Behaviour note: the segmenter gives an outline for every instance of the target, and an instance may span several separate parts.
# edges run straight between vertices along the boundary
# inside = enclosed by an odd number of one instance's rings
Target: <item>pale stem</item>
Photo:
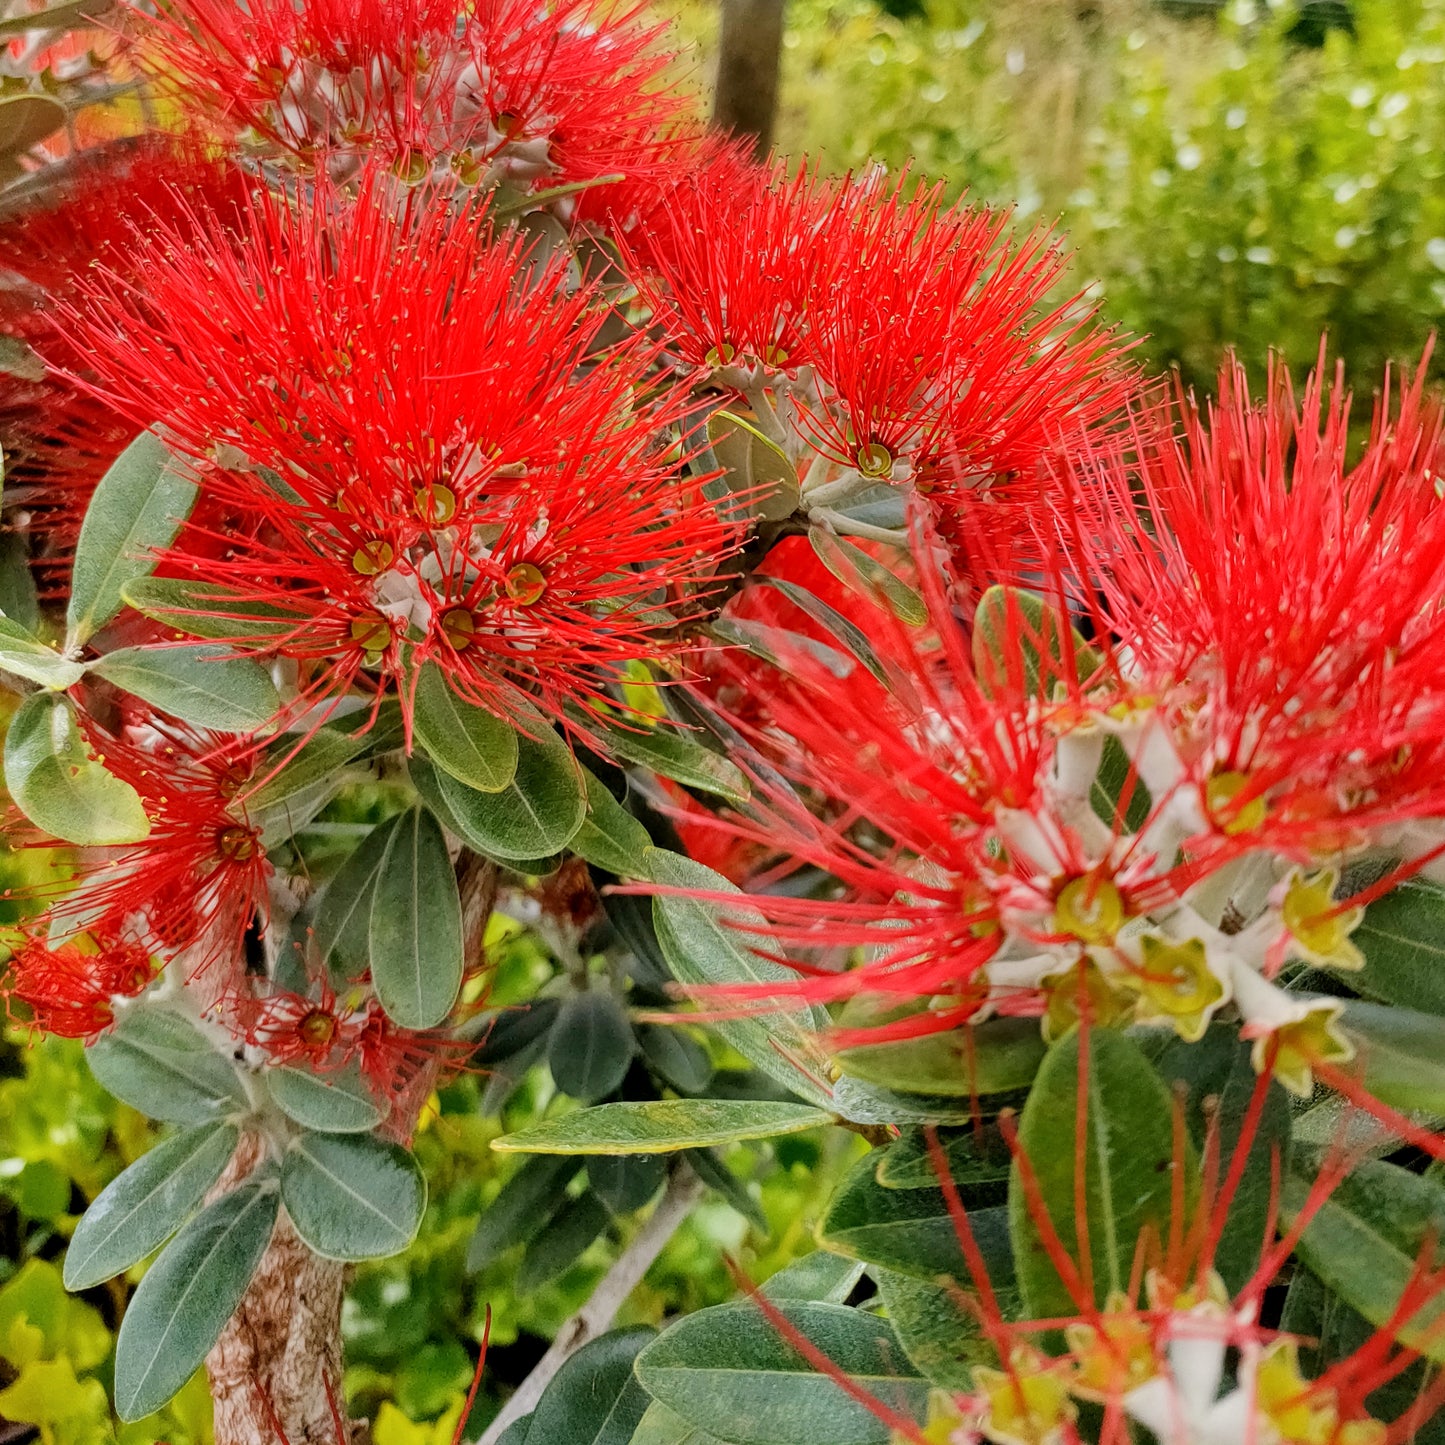
[[[906,548],[909,540],[907,532],[902,529],[894,529],[876,526],[849,518],[826,507],[812,507],[809,512],[809,520],[841,535],[853,536]]]
[[[746,389],[745,394],[755,414],[758,429],[781,449],[786,450],[787,435],[778,417],[766,387],[761,379]]]
[[[572,1353],[607,1331],[616,1315],[691,1210],[702,1191],[702,1183],[686,1164],[680,1160],[670,1175],[665,1192],[654,1211],[584,1304],[560,1331],[551,1346],[478,1441],[476,1445],[495,1445],[510,1425],[535,1409],[549,1383]]]
[[[810,488],[805,488],[805,499],[811,507],[830,507],[834,504],[847,500],[854,495],[877,484],[877,480],[864,478],[856,469],[850,469],[836,480]]]

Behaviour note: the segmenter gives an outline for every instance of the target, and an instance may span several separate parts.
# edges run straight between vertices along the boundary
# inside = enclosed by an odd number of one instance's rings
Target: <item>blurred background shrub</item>
[[[1377,385],[1386,361],[1416,360],[1427,335],[1445,315],[1445,0],[1317,0],[1312,4],[1193,0],[887,0],[894,14],[868,0],[790,0],[780,149],[791,155],[812,154],[828,169],[859,168],[874,160],[946,179],[950,191],[1016,207],[1021,221],[1056,220],[1078,254],[1077,275],[1100,289],[1108,316],[1142,335],[1151,365],[1179,365],[1189,382],[1209,387],[1223,349],[1232,345],[1253,365],[1276,347],[1296,366],[1312,361],[1322,330],[1361,387]]]

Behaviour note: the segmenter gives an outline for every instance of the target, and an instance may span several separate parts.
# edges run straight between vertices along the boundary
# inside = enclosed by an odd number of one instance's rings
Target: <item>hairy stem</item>
[[[346,1266],[314,1255],[296,1235],[284,1213],[243,1300],[206,1359],[214,1403],[215,1445],[284,1445],[323,1445],[350,1445],[336,1438],[341,1399],[341,1311]],[[237,1186],[259,1163],[266,1147],[258,1136],[247,1136],[216,1188],[219,1194]]]
[[[588,1301],[563,1328],[548,1350],[476,1444],[494,1445],[513,1422],[532,1411],[564,1362],[581,1347],[606,1331],[630,1294],[685,1219],[702,1191],[702,1184],[683,1161],[679,1160],[669,1177],[667,1187],[655,1210],[595,1289]]]

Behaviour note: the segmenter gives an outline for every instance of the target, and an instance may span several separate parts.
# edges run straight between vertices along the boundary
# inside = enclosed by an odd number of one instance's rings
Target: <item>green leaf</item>
[[[594,990],[572,995],[565,1001],[549,1036],[548,1061],[555,1085],[565,1095],[588,1102],[602,1098],[620,1086],[635,1052],[634,1038],[625,1010],[609,992]]]
[[[818,1373],[782,1338],[777,1325],[752,1303],[716,1306],[685,1316],[641,1352],[634,1365],[637,1377],[650,1394],[688,1422],[720,1432],[720,1438],[737,1445],[888,1445],[889,1427],[825,1375]],[[870,1395],[905,1416],[921,1419],[925,1408],[928,1384],[902,1368],[897,1339],[888,1323],[838,1305],[785,1301],[773,1306],[797,1331]]]
[[[428,1191],[417,1160],[401,1146],[371,1135],[306,1132],[290,1141],[281,1169],[281,1197],[298,1235],[316,1253],[331,1259],[352,1261],[392,1256],[407,1247],[418,1232]]]
[[[1367,906],[1364,917],[1351,938],[1367,959],[1365,967],[1355,980],[1362,991],[1382,1001],[1437,1015],[1445,1015],[1445,887],[1423,880],[1411,878]]]
[[[677,978],[686,985],[766,984],[796,985],[798,975],[758,953],[776,951],[776,945],[764,935],[765,920],[743,902],[743,892],[720,874],[679,854],[651,847],[646,854],[647,876],[661,886],[739,898],[739,906],[690,897],[661,894],[653,898],[653,916],[658,941]],[[832,1101],[829,1091],[814,1081],[789,1055],[812,1062],[813,1037],[830,1027],[827,1013],[814,1005],[769,1008],[765,1018],[746,1017],[716,1021],[712,1028],[748,1060],[801,1096],[825,1105]]]
[[[967,1307],[958,1286],[945,1286],[877,1267],[874,1272],[880,1298],[909,1362],[938,1387],[973,1392],[972,1364],[979,1363],[995,1364],[996,1352],[982,1334],[976,1314]]]
[[[388,1016],[403,1027],[415,1029],[434,1027],[448,1017],[460,990],[464,968],[461,906],[456,879],[442,831],[430,813],[418,807],[401,816],[393,829],[374,889],[368,936],[373,988]]]
[[[708,418],[707,431],[714,458],[725,473],[725,485],[730,493],[747,493],[746,502],[751,515],[764,521],[779,521],[790,517],[799,506],[801,494],[796,468],[783,450],[752,422],[731,412],[719,409]]]
[[[81,645],[120,611],[125,587],[153,571],[156,550],[171,544],[194,503],[198,488],[185,467],[177,462],[163,442],[151,432],[143,432],[120,455],[97,485],[85,515],[76,546],[67,616],[68,645]]]
[[[611,724],[595,717],[588,720],[591,727],[601,733],[608,752],[626,761],[645,768],[696,790],[721,797],[730,802],[743,803],[750,795],[750,785],[745,775],[735,764],[668,722],[649,728],[639,720],[635,725]]]
[[[718,1438],[693,1425],[654,1399],[649,1405],[629,1445],[722,1445]]]
[[[514,778],[500,791],[481,792],[438,770],[435,784],[460,837],[479,853],[503,862],[529,861],[550,856],[565,847],[579,830],[586,815],[586,798],[578,767],[565,744],[551,730],[543,730],[537,738],[517,735],[518,759]]]
[[[1006,1183],[1010,1170],[1010,1153],[996,1132],[982,1132],[976,1127],[964,1129],[938,1129],[937,1134],[946,1170],[967,1199],[970,1191]],[[941,1183],[925,1130],[913,1127],[904,1132],[897,1141],[888,1147],[878,1165],[877,1178],[879,1184],[888,1189],[939,1188]]]
[[[854,1165],[834,1194],[818,1230],[819,1242],[832,1251],[931,1281],[942,1279],[970,1288],[972,1281],[946,1198],[941,1188],[900,1190],[888,1189],[877,1182],[878,1154],[870,1154]],[[1009,1256],[1007,1212],[1003,1206],[969,1210],[969,1223],[986,1256],[1002,1271]]]
[[[212,1202],[179,1233],[144,1277],[128,1305],[116,1343],[114,1396],[117,1414],[126,1422],[137,1421],[169,1401],[201,1364],[241,1300],[271,1236],[280,1202],[271,1180],[248,1183]]]
[[[575,1198],[566,1200],[558,1211],[529,1242],[516,1275],[515,1288],[520,1297],[530,1295],[564,1274],[608,1227],[613,1216],[597,1194],[590,1189]]]
[[[536,1156],[526,1160],[483,1213],[468,1248],[466,1267],[473,1272],[484,1269],[509,1249],[532,1238],[554,1215],[564,1200],[567,1187],[583,1166],[579,1159],[558,1156]]]
[[[260,641],[288,636],[309,625],[310,614],[260,602],[222,586],[192,580],[143,576],[127,582],[121,591],[124,602],[141,613],[186,634],[207,639]]]
[[[32,572],[25,533],[17,528],[0,532],[0,613],[16,625],[32,630],[41,624],[35,579]]]
[[[91,671],[167,713],[196,726],[228,731],[255,731],[268,725],[280,710],[280,698],[267,670],[251,659],[218,653],[212,642],[171,647],[143,646],[115,650],[92,665]]]
[[[17,806],[38,828],[77,845],[108,846],[138,842],[149,835],[151,824],[138,793],[128,784],[112,776],[100,762],[92,759],[68,698],[54,693],[36,693],[25,699],[11,720],[5,740],[4,757],[5,784]]]
[[[307,1129],[323,1133],[357,1133],[369,1131],[382,1121],[384,1114],[359,1072],[353,1069],[320,1075],[306,1069],[281,1066],[268,1070],[265,1076],[271,1097],[284,1114]]]
[[[636,1030],[637,1041],[648,1064],[666,1083],[682,1094],[696,1095],[705,1092],[714,1072],[707,1050],[680,1025],[642,1024]]]
[[[644,826],[616,801],[608,789],[589,771],[584,770],[588,814],[585,820],[570,842],[571,849],[593,865],[624,878],[639,878],[644,876],[643,854],[652,842]]]
[[[761,1233],[770,1233],[771,1226],[767,1215],[744,1181],[734,1174],[718,1149],[684,1149],[683,1156],[705,1186],[721,1195],[724,1201]]]
[[[1438,1180],[1420,1176],[1386,1161],[1365,1160],[1341,1180],[1304,1229],[1296,1249],[1297,1256],[1355,1310],[1377,1327],[1389,1321],[1425,1247],[1430,1245],[1432,1267],[1440,1264],[1439,1240],[1445,1235],[1445,1189]],[[1436,1362],[1445,1364],[1445,1336],[1440,1325],[1445,1299],[1438,1292],[1395,1333],[1398,1340]],[[1280,1207],[1286,1224],[1293,1222],[1309,1198],[1311,1179],[1306,1172],[1292,1172],[1286,1178]]]
[[[199,1030],[182,1016],[160,1006],[135,1006],[122,1013],[115,1027],[86,1048],[86,1058],[92,1074],[109,1093],[152,1118],[182,1124],[213,1122],[220,1116],[246,1109],[248,1102],[234,1066]]]
[[[539,1123],[493,1141],[493,1148],[503,1152],[566,1154],[611,1154],[658,1153],[800,1132],[835,1122],[832,1115],[807,1105],[780,1102],[683,1099],[607,1103]]]
[[[770,1277],[761,1288],[761,1292],[774,1300],[799,1300],[843,1304],[856,1286],[864,1273],[864,1264],[823,1249],[818,1249],[797,1259]]]
[[[1087,1054],[1082,1053],[1080,1034],[1074,1033],[1050,1047],[1019,1121],[1019,1144],[1036,1177],[1042,1201],[1057,1234],[1072,1251],[1076,1228],[1087,1229],[1095,1299],[1101,1306],[1110,1290],[1127,1290],[1137,1241],[1145,1227],[1154,1229],[1157,1241],[1168,1239],[1174,1162],[1173,1119],[1169,1092],[1137,1046],[1126,1036],[1097,1027],[1089,1032]],[[1016,1269],[1026,1312],[1031,1318],[1057,1318],[1074,1314],[1078,1308],[1046,1254],[1015,1165],[1010,1184],[1008,1208]],[[1082,1057],[1088,1068],[1084,1103],[1085,1137],[1080,1146],[1085,1178],[1078,1183],[1086,1219],[1076,1222],[1076,1122]],[[1190,1210],[1198,1194],[1197,1165],[1186,1140],[1184,1195]]]
[[[900,1041],[849,1048],[838,1053],[837,1064],[845,1074],[904,1093],[959,1098],[998,1093],[1029,1086],[1046,1054],[1036,1020],[1007,1018]],[[858,1015],[854,1011],[845,1015],[844,1026],[853,1026]]]
[[[927,605],[921,595],[863,549],[830,531],[817,525],[809,527],[808,538],[815,553],[833,575],[846,586],[875,602],[881,601],[902,621],[911,626],[922,628],[928,621]]]
[[[587,1181],[600,1200],[615,1214],[631,1214],[634,1209],[641,1209],[662,1186],[662,1181],[667,1178],[667,1156],[663,1154],[594,1154],[587,1162]]]
[[[64,1258],[65,1288],[77,1293],[110,1279],[146,1257],[184,1223],[219,1178],[240,1139],[236,1125],[215,1123],[194,1128],[160,1143],[120,1174],[102,1191],[79,1221]]]
[[[487,1021],[486,1031],[474,1053],[472,1062],[479,1067],[485,1067],[514,1056],[549,1032],[560,1012],[561,1003],[555,998],[541,998],[500,1010]]]
[[[64,657],[32,635],[27,629],[6,617],[0,616],[0,668],[44,687],[63,690],[71,686],[85,674],[87,667]]]
[[[1196,1148],[1203,1148],[1211,1131],[1215,1138],[1221,1179],[1231,1167],[1258,1081],[1251,1059],[1251,1043],[1239,1039],[1238,1024],[1215,1024],[1198,1041],[1184,1041],[1171,1032],[1148,1030],[1137,1036],[1142,1049],[1170,1091],[1182,1082],[1187,1088],[1185,1118]],[[1238,1291],[1253,1276],[1269,1235],[1276,1167],[1288,1169],[1293,1125],[1289,1097],[1278,1083],[1270,1084],[1257,1121],[1243,1173],[1231,1199],[1228,1213],[1212,1262],[1231,1291]]]
[[[1036,697],[1051,694],[1055,681],[1087,680],[1103,661],[1066,619],[1058,607],[1034,593],[1015,588],[995,585],[983,593],[974,616],[973,661],[981,687],[991,696],[1008,689]]]
[[[1445,1116],[1445,1017],[1398,1008],[1351,1001],[1346,1004],[1342,1022],[1359,1047],[1364,1068],[1364,1085],[1378,1100],[1398,1108]]]
[[[368,739],[365,735],[352,734],[324,727],[315,732],[293,756],[287,757],[297,746],[297,738],[288,735],[279,738],[263,756],[258,766],[258,772],[267,781],[246,796],[247,807],[254,813],[273,807],[288,799],[329,779],[336,779],[341,768],[366,748]],[[284,758],[288,759],[278,769],[275,763]]]
[[[767,585],[779,591],[840,642],[885,687],[894,688],[902,679],[886,666],[863,631],[829,604],[805,588],[786,579],[765,575],[756,575],[753,579],[754,585]]]
[[[334,978],[351,980],[366,970],[370,960],[370,921],[377,884],[391,839],[400,820],[400,815],[378,824],[347,857],[322,894],[316,913],[314,940],[320,956]]]
[[[517,771],[519,755],[517,732],[505,721],[480,707],[465,702],[449,687],[439,666],[427,662],[419,670],[413,706],[413,728],[415,737],[439,769],[473,789],[492,794],[508,786]]]
[[[1135,834],[1143,827],[1152,808],[1152,798],[1119,739],[1106,735],[1095,777],[1090,786],[1090,803],[1095,814],[1112,829],[1116,826],[1119,804],[1127,785],[1130,791],[1122,822],[1122,831]]]
[[[633,1365],[640,1350],[657,1336],[651,1327],[636,1327],[612,1331],[581,1347],[564,1362],[537,1405],[526,1438],[556,1445],[629,1445],[649,1405],[648,1395],[634,1376]]]

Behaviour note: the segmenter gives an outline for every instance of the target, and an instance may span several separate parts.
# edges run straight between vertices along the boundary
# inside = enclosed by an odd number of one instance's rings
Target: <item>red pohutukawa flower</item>
[[[89,742],[110,772],[137,790],[152,826],[143,843],[89,847],[79,861],[73,886],[49,909],[54,925],[68,932],[101,930],[106,935],[133,940],[184,969],[188,977],[205,978],[204,990],[217,996],[235,981],[244,965],[244,934],[267,913],[270,864],[243,799],[255,771],[257,744],[245,737],[204,733],[155,716],[128,724],[116,738],[88,723]]]
[[[14,952],[0,978],[0,994],[13,1014],[13,1004],[24,1005],[22,1021],[45,1033],[89,1040],[114,1023],[114,999],[139,996],[156,975],[148,949],[98,927],[82,942],[72,942],[53,947],[39,937],[28,937]]]
[[[433,177],[464,186],[588,180],[651,163],[665,128],[682,120],[683,100],[660,82],[669,57],[656,46],[664,27],[645,21],[640,10],[615,12],[589,0],[542,5],[533,0],[324,0],[298,7],[289,0],[261,0],[243,9],[221,0],[186,0],[156,16],[134,12],[144,51],[159,82],[176,85],[227,125],[245,130],[307,161],[323,155],[333,167],[349,170],[370,154],[410,183]]]
[[[1370,438],[1356,462],[1349,462],[1349,397],[1338,378],[1329,386],[1322,362],[1296,404],[1286,372],[1272,369],[1263,401],[1251,404],[1243,368],[1233,364],[1222,371],[1219,398],[1203,415],[1192,403],[1181,408],[1182,435],[1173,434],[1171,417],[1141,421],[1124,447],[1091,450],[1057,507],[1069,548],[1099,591],[1098,626],[1126,642],[1135,681],[1178,711],[1181,754],[1200,786],[1232,800],[1235,827],[1266,828],[1274,842],[1325,851],[1362,842],[1364,829],[1442,811],[1445,752],[1445,523],[1435,467],[1442,431],[1441,412],[1423,398],[1423,371],[1403,386],[1393,415],[1388,396],[1377,406]],[[1445,842],[1437,827],[1422,824],[1411,841],[1422,854]],[[1149,524],[1140,527],[1140,498]]]
[[[782,430],[825,459],[879,481],[915,476],[946,503],[950,490],[984,486],[996,475],[1037,468],[1071,434],[1121,410],[1136,381],[1119,363],[1120,345],[1078,300],[1047,304],[1064,271],[1065,253],[1045,230],[1014,240],[1008,212],[943,207],[940,187],[914,186],[905,175],[887,189],[865,181],[842,183],[754,167],[723,149],[664,187],[650,210],[627,192],[631,211],[618,221],[640,293],[673,351],[688,364],[747,392],[755,407],[777,406]]]
[[[606,309],[588,288],[565,293],[562,272],[541,266],[525,285],[523,243],[493,227],[484,207],[393,212],[369,186],[354,203],[322,190],[299,209],[262,195],[252,200],[239,241],[226,231],[184,237],[164,225],[137,239],[149,263],[143,285],[103,269],[86,281],[84,301],[69,314],[71,334],[89,349],[107,395],[138,420],[160,420],[176,444],[202,462],[203,492],[215,511],[255,520],[245,530],[194,526],[162,561],[165,570],[221,589],[208,603],[244,617],[280,608],[247,642],[303,661],[315,691],[343,689],[365,669],[399,673],[414,660],[435,659],[458,694],[504,712],[520,687],[557,713],[567,699],[592,699],[624,660],[676,652],[672,620],[653,611],[657,600],[709,576],[732,545],[733,526],[666,453],[684,398],[652,384],[653,353],[646,343],[601,346]]]

